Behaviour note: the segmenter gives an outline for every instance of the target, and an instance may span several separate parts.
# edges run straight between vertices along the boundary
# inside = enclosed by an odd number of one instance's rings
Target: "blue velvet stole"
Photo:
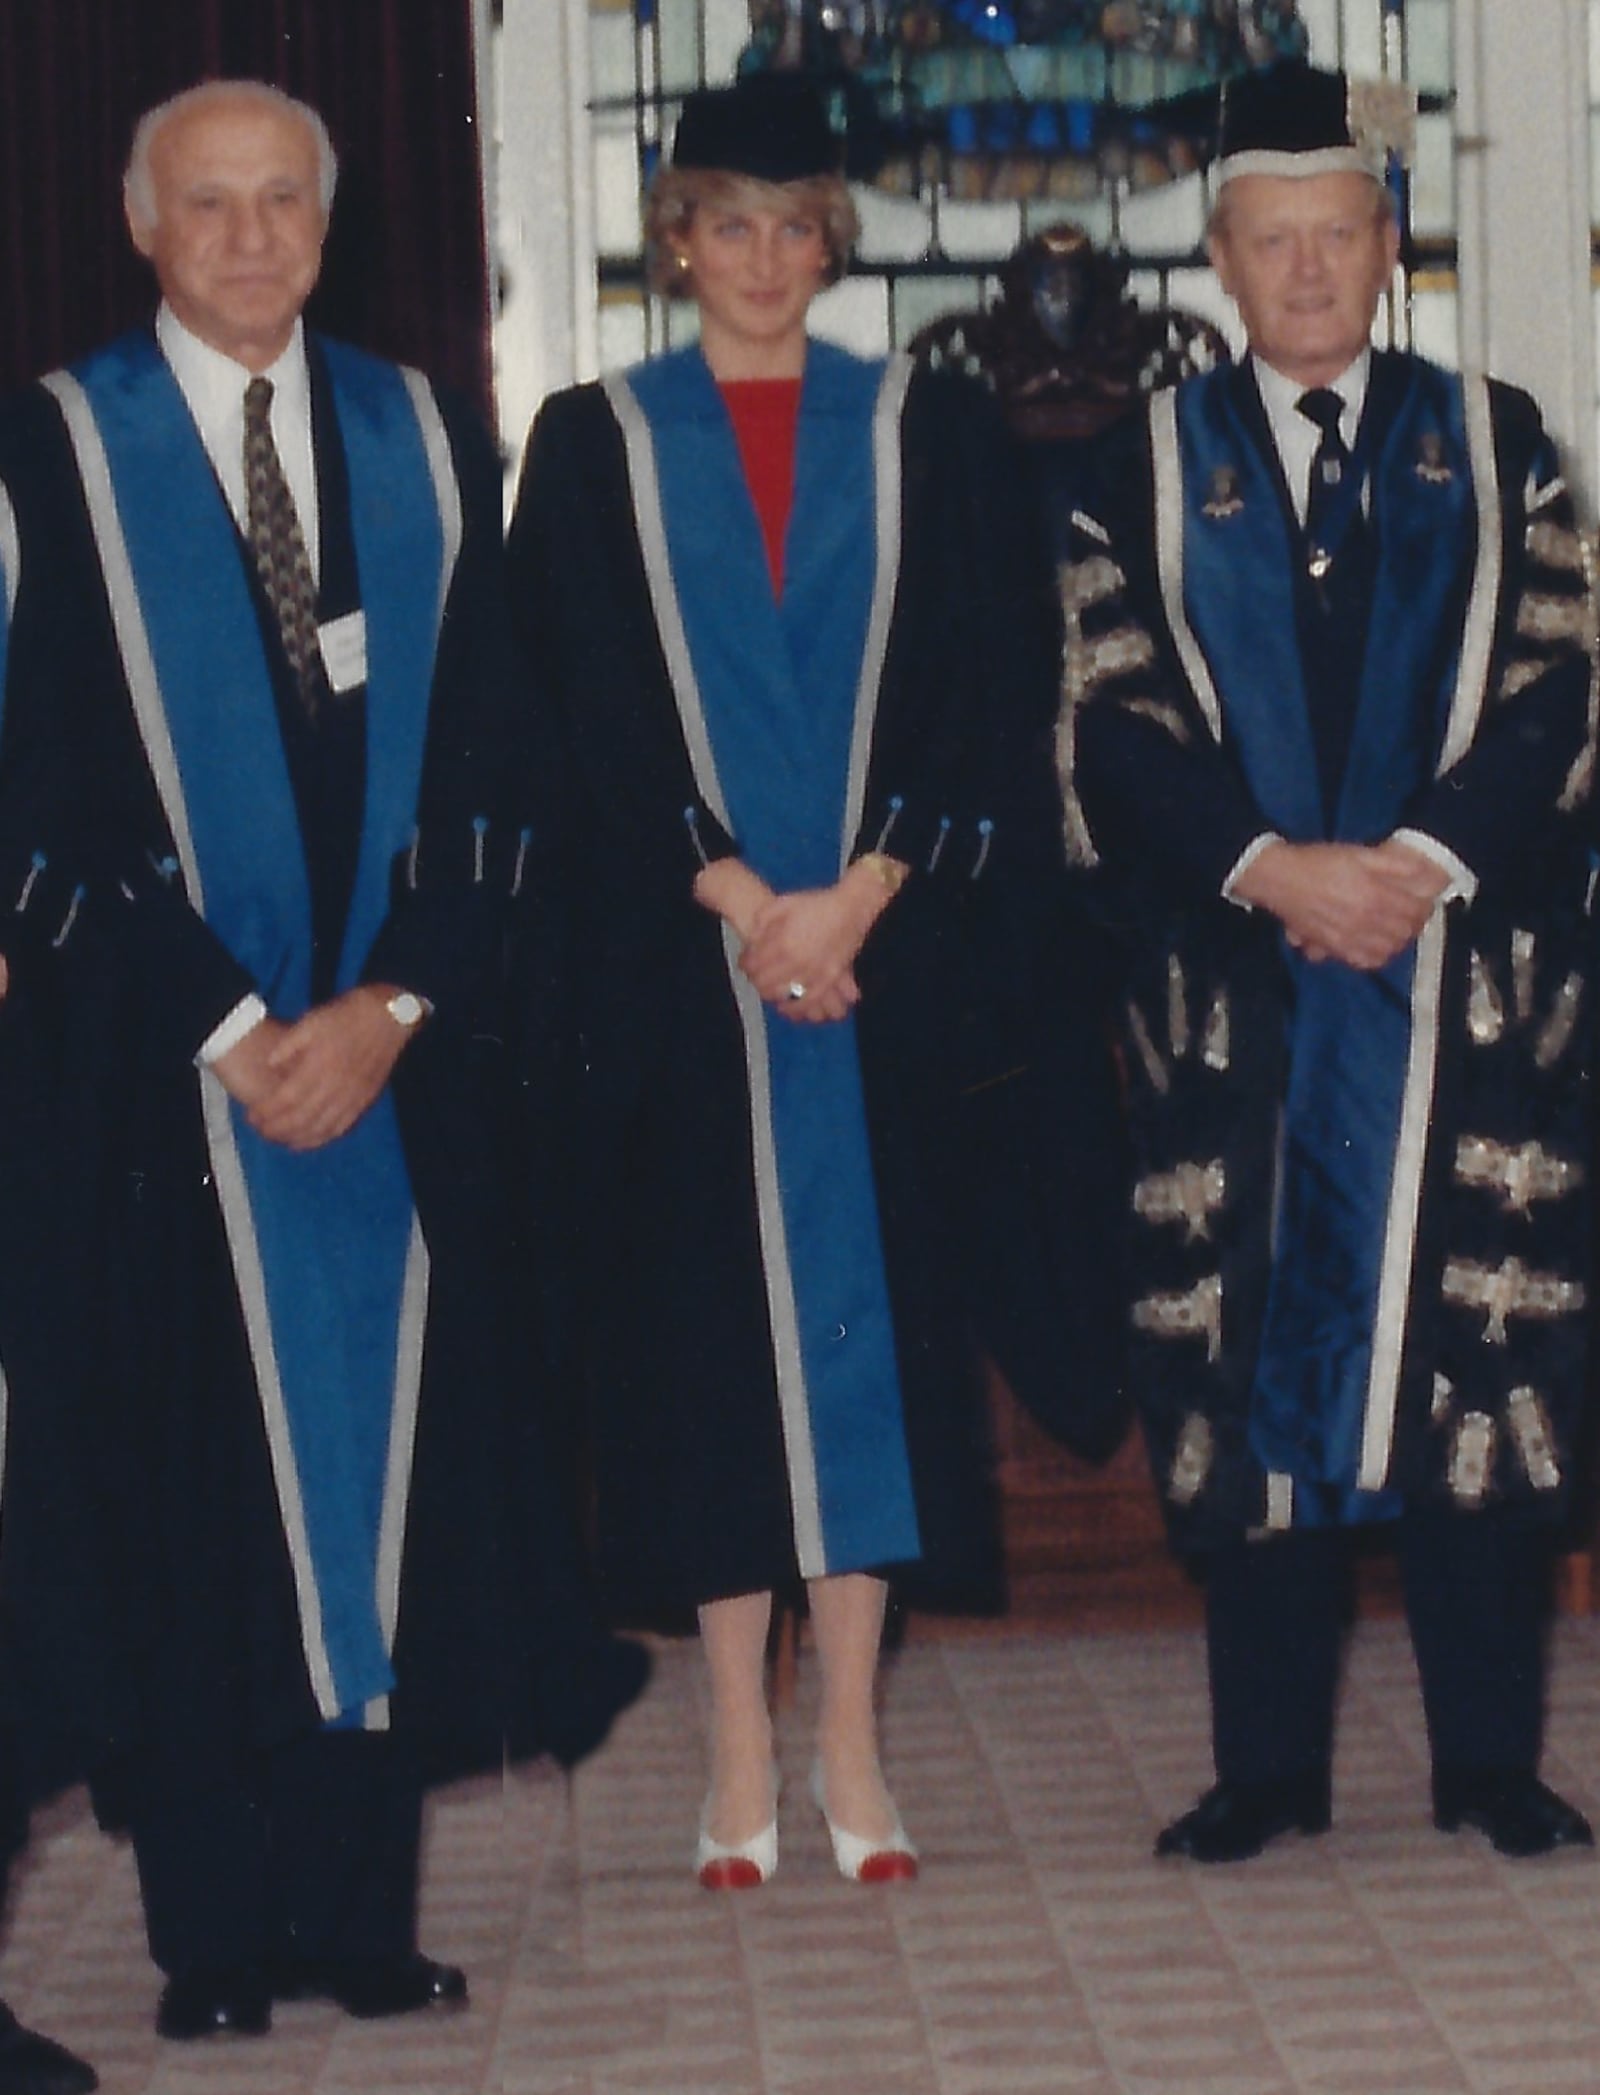
[[[304,1155],[261,1141],[235,1106],[230,1127],[243,1175],[248,1213],[226,1217],[288,1532],[306,1615],[314,1614],[326,1664],[311,1664],[325,1718],[352,1717],[393,1685],[378,1571],[388,1492],[406,1489],[405,1467],[390,1476],[413,1204],[392,1103],[386,1093],[342,1139]],[[77,368],[105,447],[177,776],[145,737],[164,804],[187,824],[205,922],[252,975],[274,1016],[292,1020],[308,1008],[311,920],[303,851],[258,624],[234,522],[171,372],[148,336],[127,337]],[[368,640],[366,799],[360,853],[337,984],[353,986],[389,905],[390,864],[410,841],[418,802],[442,576],[444,534],[421,432],[402,377],[393,368],[333,343],[323,345],[349,468],[353,533]],[[264,1285],[265,1303],[251,1302],[253,1272]]]
[[[1411,1043],[1413,950],[1370,975],[1333,962],[1309,965],[1284,946],[1294,988],[1273,1269],[1252,1395],[1251,1446],[1265,1468],[1296,1480],[1296,1520],[1355,1519],[1392,1512],[1390,1495],[1357,1492],[1376,1312]],[[1400,368],[1408,374],[1370,462],[1371,514],[1380,554],[1353,736],[1332,837],[1368,843],[1389,835],[1435,770],[1457,668],[1456,643],[1439,655],[1475,544],[1475,513],[1459,382],[1440,372],[1376,360],[1366,420]],[[1243,371],[1220,371],[1181,389],[1178,411],[1185,491],[1183,604],[1225,703],[1227,730],[1266,821],[1292,842],[1327,835],[1299,650],[1293,565],[1300,556],[1279,492],[1276,466],[1255,444],[1234,389],[1250,382]]]
[[[876,693],[858,693],[871,602],[876,536],[872,421],[883,369],[815,341],[809,345],[798,419],[794,504],[786,539],[783,600],[775,601],[759,528],[731,424],[711,374],[697,348],[656,360],[628,374],[655,449],[670,569],[720,784],[742,858],[779,891],[826,885],[839,878],[852,840],[842,833],[857,704],[875,704]],[[920,1551],[854,1021],[802,1026],[764,1010],[766,1084],[752,1065],[752,1113],[769,1115],[821,1523],[823,1571],[838,1572],[915,1559]]]

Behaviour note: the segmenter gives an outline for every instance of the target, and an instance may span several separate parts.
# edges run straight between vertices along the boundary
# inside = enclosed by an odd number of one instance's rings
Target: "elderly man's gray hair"
[[[337,180],[337,158],[324,121],[315,109],[267,82],[247,78],[210,80],[185,89],[147,111],[136,124],[123,186],[130,214],[141,225],[154,225],[158,216],[150,167],[152,143],[169,119],[217,100],[250,100],[303,121],[313,136],[317,152],[319,199],[325,216],[331,209]]]

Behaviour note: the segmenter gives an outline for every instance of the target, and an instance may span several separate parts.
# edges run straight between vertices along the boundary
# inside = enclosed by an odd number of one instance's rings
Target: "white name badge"
[[[319,644],[330,687],[335,694],[343,694],[364,684],[367,677],[367,645],[364,613],[358,610],[323,625],[319,629]]]

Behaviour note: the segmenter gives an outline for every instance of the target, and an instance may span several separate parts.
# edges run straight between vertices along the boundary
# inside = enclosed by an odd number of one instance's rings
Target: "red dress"
[[[797,422],[802,380],[797,378],[726,381],[718,386],[732,423],[746,480],[762,531],[775,598],[782,599],[785,537],[793,502]]]

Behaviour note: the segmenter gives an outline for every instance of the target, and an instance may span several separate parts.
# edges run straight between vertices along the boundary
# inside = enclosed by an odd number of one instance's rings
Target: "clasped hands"
[[[1277,916],[1291,945],[1311,962],[1337,960],[1362,972],[1380,969],[1418,937],[1449,882],[1448,874],[1423,853],[1392,837],[1377,845],[1270,842],[1234,883],[1234,897]]]
[[[260,1137],[299,1152],[317,1149],[345,1134],[379,1097],[410,1035],[387,1010],[394,987],[365,983],[315,1007],[292,1024],[267,1016],[210,1066]]]
[[[871,869],[853,865],[832,886],[778,894],[738,859],[722,859],[704,868],[695,880],[695,898],[727,923],[741,942],[740,968],[764,1001],[795,1023],[824,1023],[845,1018],[861,998],[853,967],[869,931],[889,898],[889,891]]]

